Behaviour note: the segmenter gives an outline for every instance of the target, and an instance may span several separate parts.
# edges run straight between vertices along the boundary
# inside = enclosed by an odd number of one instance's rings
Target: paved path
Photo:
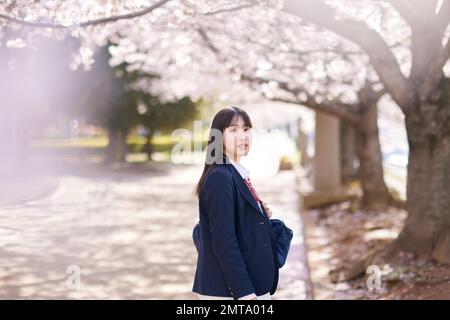
[[[39,182],[30,183],[15,181],[3,183],[0,206],[0,298],[121,299],[196,299],[191,290],[196,258],[196,253],[191,238],[191,231],[198,218],[197,202],[191,192],[202,168],[198,166],[177,166],[171,165],[167,172],[142,175],[130,173],[124,174],[62,175],[57,180],[59,184],[50,195],[43,193],[44,198],[27,201],[23,197],[28,188],[39,194]],[[310,298],[309,278],[305,263],[297,196],[295,192],[295,173],[283,172],[270,178],[254,178],[254,184],[263,199],[272,205],[274,210],[294,231],[295,235],[288,262],[281,271],[279,288],[274,299],[301,299]],[[48,190],[48,183],[42,190]]]
[[[44,176],[40,176],[28,177],[24,176],[20,177],[8,177],[0,176],[0,206],[16,205],[29,200],[42,198],[54,192],[58,186],[59,181],[57,177],[46,175],[48,176]]]
[[[312,299],[312,289],[310,280],[303,235],[303,225],[299,211],[300,209],[297,190],[297,174],[293,171],[282,171],[275,175],[266,177],[256,177],[252,179],[254,187],[257,191],[259,196],[273,208],[274,214],[271,218],[277,218],[282,220],[293,230],[294,235],[286,264],[280,270],[280,277],[278,289],[274,296],[274,299],[293,299],[297,300]]]

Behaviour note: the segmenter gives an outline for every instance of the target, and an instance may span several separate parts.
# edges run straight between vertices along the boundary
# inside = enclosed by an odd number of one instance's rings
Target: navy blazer
[[[278,282],[278,272],[276,244],[270,221],[266,214],[262,213],[257,203],[242,177],[233,165],[224,163],[216,165],[207,175],[199,195],[200,236],[200,246],[198,254],[197,266],[192,291],[200,294],[207,295],[239,298],[252,293],[259,295],[269,292],[273,294],[276,290]]]

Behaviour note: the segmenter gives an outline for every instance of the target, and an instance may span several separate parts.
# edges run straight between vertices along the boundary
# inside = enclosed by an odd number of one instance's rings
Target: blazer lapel
[[[242,177],[236,169],[232,164],[227,164],[228,168],[230,169],[233,174],[233,178],[237,187],[244,198],[247,202],[251,205],[262,215],[264,215],[261,211],[260,207],[259,207],[257,202],[253,196],[247,185]]]

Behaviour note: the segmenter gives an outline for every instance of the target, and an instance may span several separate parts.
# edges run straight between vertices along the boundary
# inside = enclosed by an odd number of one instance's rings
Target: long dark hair
[[[223,131],[232,124],[233,120],[237,120],[241,116],[246,127],[252,128],[252,124],[250,118],[246,112],[241,108],[232,106],[220,110],[214,117],[211,126],[211,130],[209,136],[207,148],[206,159],[203,172],[195,188],[195,195],[199,197],[201,189],[208,174],[216,165],[223,163],[226,158],[224,155],[223,144]]]

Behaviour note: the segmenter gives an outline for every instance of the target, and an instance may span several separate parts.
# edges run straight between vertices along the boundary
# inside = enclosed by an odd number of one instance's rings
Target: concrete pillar
[[[315,150],[314,165],[314,187],[316,192],[326,191],[327,192],[339,191],[341,186],[341,175],[340,152],[340,121],[335,117],[322,113],[316,112]]]

